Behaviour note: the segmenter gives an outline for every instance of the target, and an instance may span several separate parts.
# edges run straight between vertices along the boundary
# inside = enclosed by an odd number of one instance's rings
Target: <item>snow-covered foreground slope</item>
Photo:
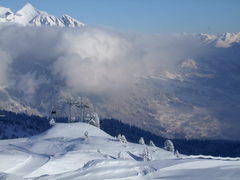
[[[146,146],[142,145],[129,143],[123,144],[119,142],[116,138],[112,137],[99,129],[87,124],[81,123],[74,123],[70,124],[58,124],[49,130],[39,135],[24,139],[4,140],[0,141],[0,179],[92,179],[185,179],[239,179],[240,175],[240,159],[220,158],[216,158],[200,156],[182,156],[182,158],[175,157],[172,153],[156,147],[147,147],[152,155],[152,161],[143,161],[143,152]],[[87,141],[83,136],[87,130],[89,134],[89,138]]]

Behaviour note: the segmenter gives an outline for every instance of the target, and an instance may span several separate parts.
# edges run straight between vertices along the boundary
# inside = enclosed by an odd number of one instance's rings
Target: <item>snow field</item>
[[[180,158],[175,157],[172,152],[169,152],[157,147],[152,147],[144,145],[129,143],[120,143],[117,138],[112,137],[96,127],[82,123],[72,123],[68,124],[58,123],[49,130],[39,135],[23,139],[8,140],[0,141],[0,179],[69,179],[73,180],[82,179],[157,179],[209,179],[210,176],[213,179],[239,179],[240,175],[240,161],[236,158],[216,158],[209,156],[183,156]],[[145,147],[151,152],[152,161],[144,161],[143,154]],[[83,136],[86,131],[90,134],[88,140]]]

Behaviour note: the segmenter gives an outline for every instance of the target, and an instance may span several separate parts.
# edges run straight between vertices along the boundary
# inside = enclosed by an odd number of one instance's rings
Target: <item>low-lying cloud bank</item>
[[[135,82],[136,78],[152,75],[163,70],[170,69],[184,59],[193,58],[199,54],[204,48],[196,39],[190,36],[166,35],[133,34],[129,33],[97,28],[86,28],[74,29],[46,27],[23,27],[11,25],[13,26],[0,26],[0,86],[14,86],[21,89],[28,94],[32,95],[41,83],[49,80],[48,76],[38,72],[40,67],[50,69],[51,75],[58,79],[62,79],[65,83],[66,87],[71,89],[76,92],[82,93],[95,94],[95,95],[113,93],[128,88]]]
[[[49,114],[49,109],[62,98],[73,95],[86,97],[93,104],[100,116],[119,119],[161,135],[172,137],[205,137],[235,139],[239,137],[239,85],[239,44],[226,48],[217,48],[214,43],[204,44],[204,40],[194,35],[178,34],[151,34],[122,32],[108,29],[87,27],[81,28],[33,27],[25,27],[13,25],[4,26],[0,24],[0,90],[5,87],[6,91],[1,91],[0,97],[2,101],[9,95],[13,100],[35,109],[44,115]],[[9,105],[4,104],[7,110]]]

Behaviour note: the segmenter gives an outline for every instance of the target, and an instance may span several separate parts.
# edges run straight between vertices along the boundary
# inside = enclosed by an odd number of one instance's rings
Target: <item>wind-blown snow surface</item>
[[[24,139],[4,140],[0,141],[0,179],[83,179],[175,179],[222,179],[239,179],[240,175],[240,159],[234,158],[217,158],[201,156],[182,156],[182,158],[175,157],[172,153],[156,147],[151,147],[143,145],[129,143],[121,144],[116,138],[112,137],[99,129],[90,125],[82,123],[73,123],[71,124],[57,124],[49,130],[39,135]],[[146,146],[152,154],[152,161],[143,161],[142,154]],[[87,140],[83,137],[86,130],[89,134],[89,139]]]

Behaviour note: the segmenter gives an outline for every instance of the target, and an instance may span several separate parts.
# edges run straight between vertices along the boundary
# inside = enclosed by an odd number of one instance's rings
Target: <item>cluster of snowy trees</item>
[[[127,143],[127,140],[125,136],[120,134],[119,134],[117,138],[118,138],[119,142],[125,144]]]
[[[173,152],[176,157],[180,157],[179,152],[176,150],[175,150],[173,142],[170,140],[166,140],[164,143],[164,149],[167,151]],[[144,161],[148,161],[152,160],[152,156],[150,151],[148,147],[146,145],[145,147],[142,155],[144,160]],[[144,145],[145,145],[145,142],[143,137],[142,136],[139,140],[139,144]],[[150,139],[149,146],[156,147],[153,141],[151,140]]]
[[[151,161],[152,159],[152,153],[149,149],[147,145],[146,147],[145,141],[143,137],[140,137],[139,141],[138,141],[140,145],[143,145],[144,147],[142,155],[141,155],[144,161]],[[173,152],[176,157],[180,157],[179,152],[176,150],[175,150],[173,142],[170,140],[166,140],[164,144],[164,149],[167,151]],[[125,148],[126,147],[126,143],[128,142],[125,136],[120,134],[117,137],[118,141],[123,144],[124,144]],[[149,142],[149,146],[154,147],[156,147],[153,141],[151,139]],[[122,152],[119,152],[118,157],[118,158],[122,158]]]
[[[150,146],[164,147],[164,143],[166,140],[166,138],[161,137],[139,128],[138,127],[127,124],[115,119],[102,119],[101,122],[101,129],[113,136],[118,137],[119,134],[124,134],[124,135],[128,142],[137,143],[138,143],[142,136],[144,139],[144,143],[149,145]],[[237,154],[240,154],[240,142],[228,142],[224,141],[222,144],[221,141],[219,141],[213,142],[209,140],[196,140],[191,140],[175,139],[174,142],[174,150],[173,152],[173,148],[166,148],[168,149],[172,149],[172,152],[176,154],[175,155],[179,154],[177,149],[180,149],[181,153],[190,155],[193,154],[204,154],[201,152],[205,152],[206,155],[209,155],[209,149],[211,153],[213,148],[215,152],[219,152],[218,148],[214,147],[216,145],[221,148],[220,150],[226,148],[224,152],[226,152],[228,156],[231,155],[229,152]],[[227,143],[229,143],[228,146],[233,148],[229,149],[223,146]],[[202,144],[206,146],[204,148],[200,145]],[[172,144],[170,143],[165,143],[168,144]],[[239,147],[239,148],[234,148],[235,147]],[[207,147],[211,147],[211,149],[209,148]],[[150,142],[148,143],[145,142]]]
[[[100,128],[100,119],[97,113],[95,112],[87,114],[85,118],[84,119],[85,122],[97,127]]]
[[[84,122],[90,124],[99,128],[100,128],[100,119],[97,113],[95,112],[91,113],[90,113],[85,116],[83,120],[84,121],[79,121],[82,122]],[[55,125],[57,120],[56,119],[58,118],[50,117],[49,124],[50,126],[54,126]]]
[[[166,140],[164,143],[164,149],[171,152],[174,152],[175,149],[172,141],[170,140]]]
[[[178,150],[176,150],[172,141],[170,140],[166,140],[164,143],[164,149],[168,151],[173,152],[176,157],[180,157]]]
[[[151,161],[152,159],[152,155],[150,151],[147,146],[145,146],[142,154],[144,162],[145,161]],[[142,136],[139,140],[139,144],[144,145],[145,145],[145,141],[143,137]],[[150,140],[149,145],[150,146],[155,147],[155,145],[152,140]]]
[[[88,105],[91,103],[84,102],[81,97],[68,97],[58,102],[54,105],[52,109],[49,123],[51,126],[55,125],[56,121],[58,121],[58,119],[62,117],[66,117],[67,118],[67,122],[71,123],[72,122],[84,122],[100,128],[100,119],[97,113],[92,110],[94,109],[92,105]]]

